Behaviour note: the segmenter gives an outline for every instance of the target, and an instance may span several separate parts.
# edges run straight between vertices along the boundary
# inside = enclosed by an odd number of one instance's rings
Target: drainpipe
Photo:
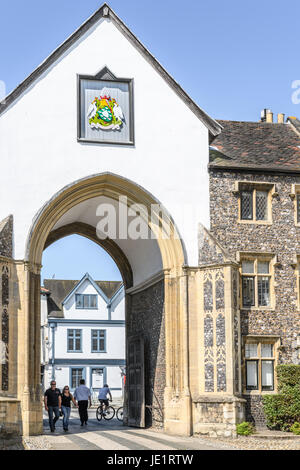
[[[110,302],[107,306],[108,312],[108,319],[110,322],[111,318],[111,304]]]

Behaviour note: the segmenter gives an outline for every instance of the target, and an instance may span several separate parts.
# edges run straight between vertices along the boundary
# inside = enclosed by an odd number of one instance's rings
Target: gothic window
[[[241,194],[241,219],[244,220],[252,220],[253,218],[253,192],[251,191],[242,191]]]
[[[268,221],[268,197],[269,191],[263,190],[259,190],[255,188],[254,189],[242,190],[240,194],[240,211],[241,209],[240,218],[241,220]]]

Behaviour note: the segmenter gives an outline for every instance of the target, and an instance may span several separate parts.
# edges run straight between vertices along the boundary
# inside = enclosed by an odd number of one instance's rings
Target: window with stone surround
[[[239,223],[249,223],[268,224],[272,223],[272,214],[271,207],[272,195],[277,194],[275,191],[275,185],[271,183],[244,181],[235,181],[234,194],[239,195]]]
[[[273,268],[272,259],[265,257],[246,257],[241,260],[241,308],[247,309],[256,308],[272,308],[274,302],[272,292]]]
[[[295,225],[300,226],[300,184],[292,184],[292,187],[290,195],[291,199],[294,200],[294,211]]]
[[[266,221],[268,218],[268,191],[261,191],[254,189],[253,190],[241,191],[241,212],[240,216],[241,220],[257,220]]]
[[[244,360],[244,390],[247,392],[256,391],[257,393],[275,391],[275,374],[274,374],[276,362],[276,357],[278,342],[278,338],[248,337],[244,339],[244,348],[243,352]]]

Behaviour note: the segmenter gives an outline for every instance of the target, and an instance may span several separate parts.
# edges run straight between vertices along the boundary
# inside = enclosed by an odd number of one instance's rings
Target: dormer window
[[[97,309],[97,295],[91,294],[76,294],[75,298],[76,304],[76,309]]]

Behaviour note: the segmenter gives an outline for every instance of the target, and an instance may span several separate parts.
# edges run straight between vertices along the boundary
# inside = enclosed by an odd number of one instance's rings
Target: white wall
[[[93,324],[95,325],[87,325],[83,323],[71,323],[65,324],[61,323],[55,327],[55,357],[60,358],[77,359],[81,358],[88,359],[125,359],[125,325],[117,325],[115,326],[108,323],[105,325]],[[105,353],[91,353],[91,329],[102,329],[106,330],[106,346],[107,348]],[[76,352],[67,352],[67,329],[82,329],[82,353]]]
[[[113,400],[122,396],[122,384],[121,371],[118,366],[103,366],[104,369],[106,369],[106,381],[111,389],[115,388],[119,390],[111,390]],[[71,383],[70,374],[71,366],[65,365],[56,365],[55,368],[55,375],[56,385],[61,391],[65,385],[69,385],[71,389]],[[86,386],[90,388],[93,394],[93,398],[97,399],[99,389],[93,389],[91,381],[91,369],[96,368],[101,368],[101,364],[99,362],[99,366],[83,366],[79,364],[71,367],[80,368],[84,368],[84,374],[86,382]],[[49,388],[52,377],[52,367],[47,365],[45,369],[44,384],[45,389]]]
[[[103,297],[100,295],[87,278],[77,290],[72,295],[68,301],[64,305],[64,317],[67,319],[73,319],[108,320],[108,313],[107,304]],[[97,309],[82,309],[76,308],[76,294],[90,294],[97,295]]]
[[[123,289],[119,291],[117,295],[114,297],[112,302],[110,312],[111,310],[111,320],[125,320],[125,296],[124,287]]]
[[[173,216],[185,241],[190,265],[197,264],[197,219],[208,226],[208,176],[207,172],[208,154],[208,130],[186,105],[135,48],[108,19],[100,21],[67,52],[24,93],[13,106],[9,107],[0,118],[0,137],[1,173],[0,200],[5,201],[0,208],[0,220],[10,214],[14,214],[14,256],[18,259],[24,258],[26,240],[33,218],[42,205],[64,186],[88,175],[109,171],[130,179],[142,186],[160,200]],[[77,143],[77,74],[96,74],[105,64],[116,76],[134,78],[135,147],[89,144]],[[199,215],[191,221],[191,214],[188,220],[184,220],[184,215],[189,213],[189,208],[192,204]],[[162,103],[166,112],[162,112]]]

